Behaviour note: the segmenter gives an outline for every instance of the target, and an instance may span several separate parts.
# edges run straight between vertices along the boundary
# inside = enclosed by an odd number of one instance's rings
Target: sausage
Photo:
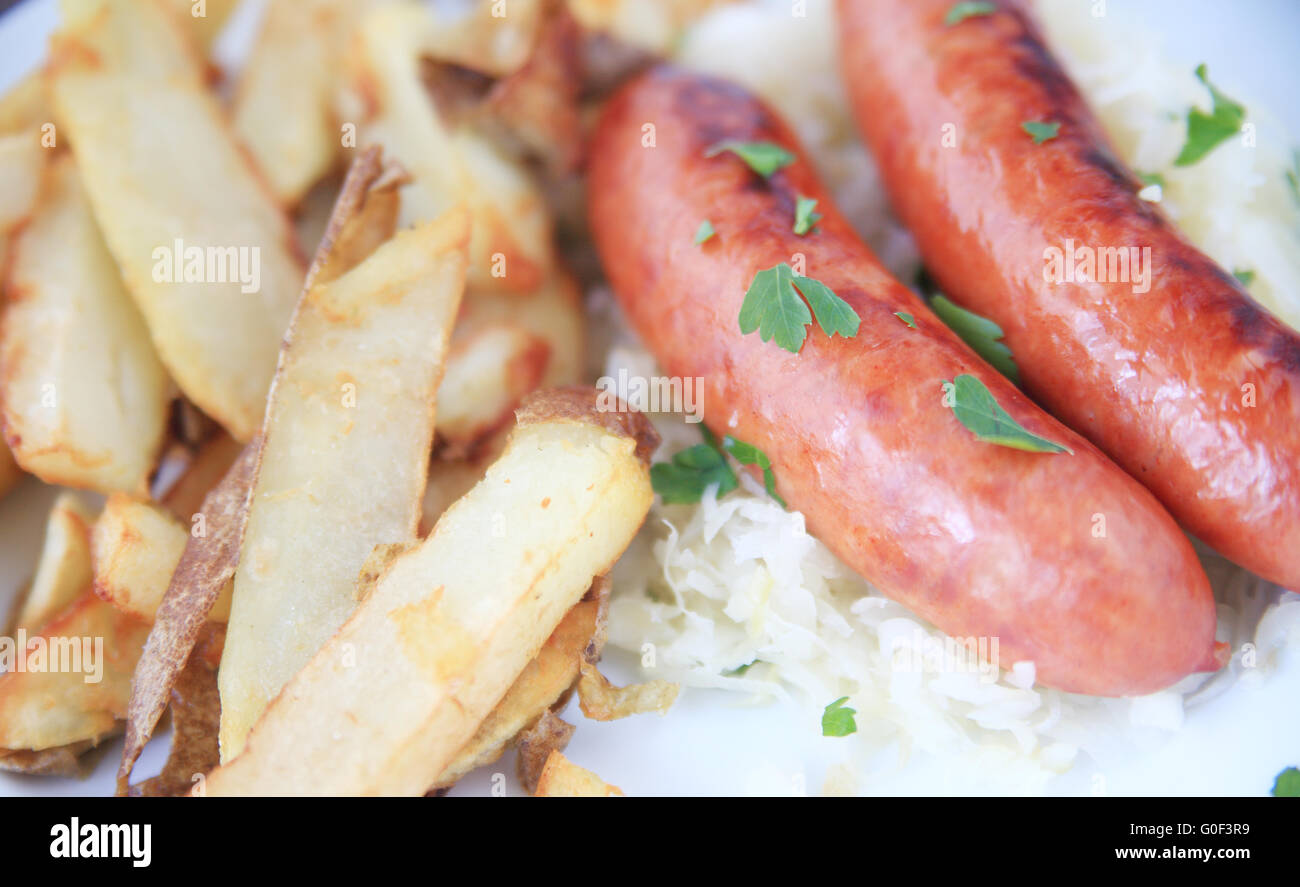
[[[882,171],[893,205],[918,242],[930,274],[954,301],[1000,324],[1027,392],[1145,484],[1187,530],[1240,565],[1287,588],[1300,586],[1300,336],[1253,301],[1235,279],[1187,242],[1152,204],[1136,197],[1142,186],[1119,162],[1099,124],[1019,3],[999,0],[997,12],[944,26],[951,0],[840,0],[841,63],[858,122]],[[1053,251],[1097,261],[1091,281],[1074,276]],[[1056,137],[1037,145],[1021,125],[1027,121],[1060,123]],[[1145,285],[1130,265],[1126,283],[1120,248],[1133,258],[1149,247]]]
[[[1204,573],[1188,541],[1150,493],[1077,435],[1041,410],[946,328],[909,289],[894,280],[847,224],[802,158],[764,181],[729,152],[706,158],[707,149],[726,139],[774,142],[800,154],[791,132],[772,112],[738,86],[660,66],[623,87],[605,106],[592,138],[588,186],[588,219],[605,271],[630,322],[669,375],[702,379],[704,422],[718,435],[730,434],[763,450],[773,463],[778,493],[840,558],[879,588],[955,637],[997,640],[1001,664],[1032,659],[1040,681],[1066,690],[1113,696],[1153,692],[1193,672],[1217,667],[1214,602]],[[814,324],[797,355],[739,331],[738,312],[755,272],[803,255],[808,276],[820,280],[852,306],[862,320],[856,337],[828,337]],[[979,441],[945,407],[943,381],[965,372],[979,378],[1008,413],[1027,430],[1070,447],[1074,455],[1033,454]],[[798,237],[791,228],[800,195],[817,199],[822,217],[814,233]],[[698,247],[693,234],[706,218],[718,233]],[[894,312],[913,315],[917,328],[909,328]]]

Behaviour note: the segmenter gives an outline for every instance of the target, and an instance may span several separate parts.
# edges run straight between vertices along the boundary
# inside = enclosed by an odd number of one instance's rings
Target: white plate
[[[802,709],[781,703],[747,707],[734,695],[716,691],[686,691],[668,717],[644,716],[608,723],[585,721],[574,705],[567,719],[580,725],[568,750],[572,758],[633,794],[786,794],[818,791],[828,762],[840,760],[836,740],[821,737]],[[1189,710],[1184,727],[1168,739],[1102,771],[1085,759],[1048,788],[1052,793],[1135,795],[1267,794],[1277,772],[1300,761],[1300,659],[1295,649],[1286,651],[1281,666],[1266,678],[1241,681],[1231,692]],[[1164,35],[1167,55],[1192,67],[1207,61],[1217,82],[1230,96],[1262,100],[1295,133],[1300,133],[1300,103],[1294,102],[1294,85],[1300,82],[1300,57],[1294,44],[1300,32],[1300,5],[1289,0],[1251,0],[1227,5],[1213,0],[1106,0],[1108,15],[1139,22]],[[0,503],[0,613],[33,569],[46,510],[55,492],[31,479]],[[45,57],[46,37],[57,21],[55,0],[29,0],[0,17],[0,90],[8,86]],[[978,774],[948,772],[943,762],[916,757],[905,770],[871,780],[862,788],[880,794],[943,794],[958,791],[1005,792],[1006,785],[978,782]],[[94,773],[85,782],[0,775],[0,794],[110,794],[121,741],[111,744]],[[487,794],[493,789],[493,773],[505,773],[507,790],[517,794],[511,758],[464,779],[454,794]],[[138,779],[158,771],[165,753],[162,741],[148,748],[136,772]],[[632,671],[614,655],[607,668],[614,680],[634,680]],[[238,38],[223,40],[226,59],[240,50]],[[244,10],[239,19],[252,22],[252,10]]]

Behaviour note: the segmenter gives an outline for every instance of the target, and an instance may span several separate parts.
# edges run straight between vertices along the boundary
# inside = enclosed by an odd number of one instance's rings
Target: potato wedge
[[[189,534],[186,527],[160,507],[122,494],[115,494],[108,499],[91,532],[91,546],[94,567],[93,586],[98,597],[123,612],[152,623],[187,544]],[[230,618],[231,584],[227,583],[207,617],[209,621],[224,623]]]
[[[47,482],[109,493],[120,490],[143,496],[168,426],[169,380],[151,342],[144,321],[122,285],[115,262],[104,245],[71,157],[65,154],[54,161],[40,208],[15,241],[6,290],[9,302],[0,337],[0,391],[6,440],[20,466]]]
[[[516,323],[499,323],[454,336],[447,359],[446,371],[438,391],[438,436],[449,445],[465,452],[491,432],[512,419],[514,410],[525,396],[541,384],[549,359],[550,348],[547,342]]]
[[[577,680],[584,651],[597,629],[601,608],[608,602],[609,580],[603,576],[598,578],[584,598],[569,611],[503,697],[479,726],[474,735],[438,778],[433,788],[449,787],[469,772],[497,760],[518,734],[544,714]]]
[[[735,0],[566,0],[569,11],[585,29],[608,34],[632,46],[661,55],[669,54],[689,25],[715,7]]]
[[[358,571],[375,545],[415,539],[433,432],[437,385],[463,289],[469,218],[462,209],[397,235],[346,274],[307,289],[295,315],[268,404],[262,452],[236,577],[227,644],[220,672],[223,761],[241,751],[247,732],[280,690],[348,616],[355,604],[352,593]]]
[[[421,52],[427,56],[456,64],[493,77],[503,77],[518,71],[529,59],[547,17],[550,0],[509,0],[508,4],[488,1],[471,4],[466,13],[455,17],[442,17],[422,35]]]
[[[538,720],[519,735],[517,742],[516,775],[526,794],[533,795],[536,791],[546,762],[553,751],[562,752],[567,746],[576,728],[548,709]]]
[[[200,3],[195,0],[168,0],[169,4],[202,51],[209,52],[240,0],[204,0]]]
[[[96,742],[116,730],[116,722],[125,716],[132,673],[148,632],[147,624],[121,613],[101,600],[87,587],[76,600],[52,619],[34,637],[18,636],[27,642],[26,661],[21,670],[11,661],[3,664],[12,669],[0,675],[0,749],[41,750],[83,741]],[[0,639],[0,650],[11,660],[17,655],[13,639]]]
[[[13,457],[12,453],[4,442],[0,439],[0,499],[9,492],[21,479],[23,474]]]
[[[680,685],[667,681],[657,680],[620,687],[615,686],[608,681],[592,662],[582,662],[581,677],[577,686],[581,711],[588,719],[602,721],[615,720],[637,714],[653,712],[663,715],[671,708],[680,690]]]
[[[206,627],[209,634],[215,624],[206,620],[222,590],[233,578],[248,514],[248,503],[260,448],[257,439],[246,446],[215,487],[205,496],[200,511],[204,520],[203,533],[192,531],[158,610],[132,680],[131,695],[127,710],[126,739],[117,775],[117,794],[127,794],[130,775],[135,763],[169,703],[172,691],[195,650],[207,647],[201,640]]]
[[[334,107],[340,74],[338,60],[346,48],[345,37],[374,0],[269,0],[258,35],[241,75],[234,103],[233,120],[236,133],[249,150],[277,199],[285,206],[294,206],[334,167],[342,151],[342,136]]]
[[[205,498],[212,489],[216,487],[243,450],[243,446],[222,431],[202,444],[179,476],[162,494],[161,504],[184,525],[192,527],[195,516],[200,512]]]
[[[43,124],[50,122],[49,105],[47,96],[45,79],[41,70],[37,69],[24,76],[0,98],[0,136],[23,132],[32,133],[38,131]]]
[[[67,778],[80,778],[85,776],[88,768],[85,752],[94,747],[94,743],[87,740],[37,751],[0,749],[0,770],[29,776],[51,776]]]
[[[468,336],[485,327],[505,322],[517,323],[550,345],[549,359],[541,383],[545,388],[585,383],[586,331],[580,293],[576,281],[566,272],[557,269],[535,290],[525,293],[507,293],[478,290],[467,291],[462,315],[457,324],[458,334]]]
[[[456,204],[466,204],[474,217],[467,278],[471,287],[512,292],[529,292],[542,283],[553,264],[550,218],[541,192],[524,169],[504,155],[489,138],[463,127],[450,127],[441,119],[421,80],[421,52],[438,28],[432,15],[421,4],[398,3],[379,6],[363,18],[356,41],[350,119],[360,119],[359,136],[362,144],[379,144],[412,175],[413,181],[403,192],[402,225],[435,218]]]
[[[56,499],[47,518],[44,538],[33,579],[6,635],[14,635],[20,630],[30,634],[38,632],[50,619],[67,606],[88,588],[92,578],[92,559],[90,541],[90,529],[95,520],[95,514],[75,493],[65,492]]]
[[[187,397],[241,441],[249,440],[259,427],[283,335],[299,291],[304,267],[296,252],[288,219],[263,189],[248,159],[236,144],[220,108],[204,86],[201,65],[175,19],[155,0],[101,3],[83,19],[56,36],[52,66],[52,95],[57,119],[68,134],[92,207],[128,289],[144,316],[160,358]]]
[[[31,131],[21,131],[16,133],[0,135],[0,236],[7,234],[28,216],[35,205],[42,179],[42,173],[49,151],[41,146],[38,133]]]
[[[244,753],[209,775],[207,794],[422,794],[447,767],[597,575],[607,572],[638,530],[652,502],[647,460],[658,439],[643,415],[597,411],[594,389],[539,392],[526,403],[505,451],[480,483],[446,512],[426,540],[394,557],[351,617],[286,686],[251,733]]]
[[[560,751],[552,751],[546,760],[533,797],[609,797],[624,796],[623,791],[615,786],[607,784],[595,774],[572,763]]]

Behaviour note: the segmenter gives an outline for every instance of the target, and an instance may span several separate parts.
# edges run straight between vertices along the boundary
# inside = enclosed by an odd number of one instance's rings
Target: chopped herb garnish
[[[968,18],[993,14],[997,9],[995,4],[986,0],[962,0],[949,9],[944,19],[944,25],[950,27],[963,21]]]
[[[1279,773],[1275,780],[1271,793],[1275,797],[1300,797],[1300,770],[1295,767],[1288,767]]]
[[[777,144],[770,142],[742,142],[728,139],[713,146],[706,151],[705,157],[713,157],[724,152],[730,152],[736,154],[756,173],[766,179],[780,169],[793,163],[796,158],[794,154]]]
[[[1220,93],[1208,80],[1206,64],[1201,64],[1195,69],[1196,76],[1208,89],[1212,98],[1212,111],[1208,114],[1194,106],[1187,112],[1187,138],[1182,150],[1173,163],[1177,166],[1187,166],[1195,163],[1223,142],[1239,132],[1247,112],[1243,106]]]
[[[1234,269],[1232,273],[1235,278],[1240,282],[1243,287],[1249,287],[1255,278],[1255,271],[1247,269]]]
[[[1068,447],[1031,433],[1018,424],[998,403],[986,386],[977,378],[968,374],[960,374],[952,381],[944,381],[945,402],[950,405],[957,419],[980,440],[1006,447],[1037,453],[1073,453]]]
[[[822,726],[823,736],[830,737],[843,737],[854,733],[858,730],[854,717],[857,712],[854,708],[843,707],[850,697],[846,696],[838,699],[826,706],[822,718]]]
[[[1038,145],[1057,137],[1061,124],[1057,122],[1027,121],[1021,123],[1021,128],[1032,137],[1034,144]]]
[[[816,199],[801,197],[797,199],[795,221],[793,229],[794,233],[801,236],[806,235],[823,216],[819,213],[814,212],[817,203]]]
[[[909,327],[915,329],[917,328],[913,315],[907,312],[894,312],[894,315],[897,317]]]
[[[788,508],[787,504],[776,492],[774,474],[770,460],[762,451],[750,444],[738,440],[729,435],[723,439],[722,447],[736,459],[742,465],[753,465],[758,467],[762,470],[766,493],[784,508]]]
[[[670,462],[655,463],[651,468],[652,489],[662,497],[665,504],[697,504],[710,484],[718,484],[717,496],[721,496],[737,487],[738,483],[733,471],[723,455],[714,444],[702,443],[675,454]]]
[[[747,335],[757,330],[763,342],[774,340],[778,346],[797,354],[805,339],[814,314],[820,327],[829,337],[837,333],[848,338],[855,336],[861,320],[852,307],[821,282],[814,279],[795,275],[789,264],[782,263],[756,274],[744,298],[738,320],[741,333]]]
[[[722,672],[723,676],[742,676],[760,660],[755,659],[734,669],[729,670],[725,670]]]
[[[1000,326],[989,319],[956,305],[941,294],[936,294],[932,299],[930,305],[939,318],[971,347],[982,358],[1006,377],[1019,384],[1018,367],[1009,348],[1000,341],[1004,334]]]
[[[1164,177],[1158,173],[1147,173],[1137,172],[1136,174],[1143,184],[1147,186],[1154,185],[1158,185],[1163,189],[1166,184]]]
[[[714,227],[710,221],[706,219],[698,226],[694,239],[694,243],[699,246],[712,238],[716,233]]]

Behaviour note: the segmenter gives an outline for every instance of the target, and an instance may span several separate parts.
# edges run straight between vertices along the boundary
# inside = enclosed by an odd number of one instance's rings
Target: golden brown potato
[[[83,741],[96,742],[116,730],[116,722],[125,716],[133,670],[148,632],[147,624],[121,613],[101,600],[87,587],[75,601],[51,619],[28,643],[25,666],[0,673],[0,749],[41,750]],[[44,650],[43,665],[36,667],[36,650]]]
[[[14,242],[6,289],[9,301],[0,338],[0,391],[6,440],[19,465],[46,482],[107,493],[121,491],[144,495],[167,428],[170,380],[157,357],[144,322],[122,284],[116,263],[104,245],[71,157],[65,154],[54,161],[39,208]]]
[[[238,755],[248,732],[269,703],[353,611],[356,574],[375,545],[414,540],[433,434],[436,388],[463,288],[469,219],[461,210],[398,234],[350,271],[307,290],[295,315],[269,401],[260,462],[237,572],[226,649],[220,672],[223,761]]]
[[[63,492],[55,501],[47,517],[44,537],[35,573],[5,635],[12,636],[19,630],[34,634],[89,587],[92,577],[92,560],[90,540],[90,529],[95,520],[95,513],[75,493]]]
[[[595,774],[570,762],[560,751],[552,750],[540,775],[534,797],[609,797],[624,796],[622,790],[615,786],[607,784]]]
[[[146,622],[152,623],[187,544],[189,533],[186,527],[160,507],[122,494],[115,494],[108,499],[91,532],[95,592],[103,600],[117,608]],[[225,623],[229,617],[232,590],[228,583],[207,616],[210,621]]]
[[[202,64],[171,14],[155,0],[109,4],[100,0],[54,38],[51,96],[61,130],[66,130],[96,218],[130,292],[145,319],[161,361],[189,399],[243,442],[259,428],[280,345],[304,274],[288,220],[265,191],[244,152],[237,146],[221,108],[205,87]]]
[[[425,540],[393,557],[349,620],[286,686],[251,733],[243,753],[208,776],[207,794],[422,794],[441,774],[595,578],[609,569],[639,528],[652,501],[647,459],[658,439],[643,415],[599,412],[594,389],[539,392],[525,405],[505,451],[477,486],[450,508]]]

